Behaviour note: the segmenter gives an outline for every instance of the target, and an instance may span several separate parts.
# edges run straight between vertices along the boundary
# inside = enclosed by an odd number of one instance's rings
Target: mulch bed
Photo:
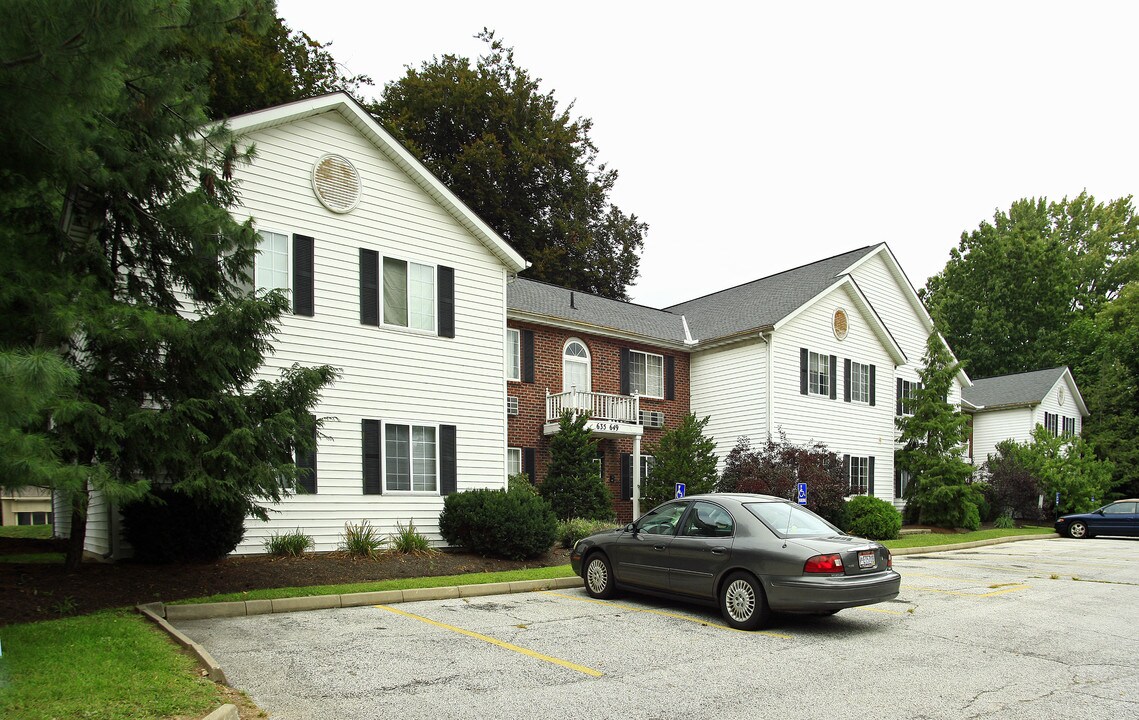
[[[442,552],[420,555],[386,554],[376,559],[359,558],[343,553],[311,553],[293,559],[264,556],[233,556],[209,563],[153,565],[124,561],[115,563],[85,562],[79,570],[71,573],[60,564],[28,564],[0,562],[0,626],[88,613],[107,608],[268,588],[349,583],[415,577],[512,570],[568,564],[568,551],[556,548],[544,556],[528,561],[510,561],[457,552]],[[0,555],[65,551],[65,541],[0,538]]]

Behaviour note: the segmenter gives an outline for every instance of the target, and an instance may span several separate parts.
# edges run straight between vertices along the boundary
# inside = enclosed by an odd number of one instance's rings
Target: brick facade
[[[674,358],[674,400],[640,397],[640,409],[646,411],[662,411],[665,416],[665,429],[645,428],[641,443],[642,455],[650,454],[664,430],[675,428],[690,410],[689,357],[686,352],[666,349],[650,345],[577,332],[559,328],[507,320],[508,328],[533,331],[534,343],[534,382],[507,381],[507,395],[518,397],[519,414],[508,418],[508,446],[514,448],[536,448],[535,480],[539,483],[545,478],[549,462],[549,439],[541,433],[545,420],[546,394],[562,392],[562,353],[567,339],[576,338],[585,344],[590,354],[592,392],[620,394],[620,352],[625,348]],[[632,438],[602,438],[598,446],[602,454],[602,472],[613,498],[614,510],[620,522],[632,521],[632,502],[621,498],[621,453],[632,453]]]

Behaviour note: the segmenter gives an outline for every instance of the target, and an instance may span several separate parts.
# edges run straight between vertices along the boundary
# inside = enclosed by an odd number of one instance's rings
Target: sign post
[[[675,498],[679,499],[685,497],[686,487],[685,483],[675,483]]]
[[[797,485],[798,504],[806,506],[807,502],[807,482],[799,482]]]

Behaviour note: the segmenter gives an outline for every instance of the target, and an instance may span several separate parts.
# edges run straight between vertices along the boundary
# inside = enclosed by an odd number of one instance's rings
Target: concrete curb
[[[225,704],[215,710],[205,717],[203,720],[239,720],[239,715],[237,707],[231,704]]]
[[[892,555],[897,556],[924,554],[945,551],[965,549],[1030,540],[1053,539],[1061,537],[1059,534],[1047,534],[1014,536],[943,545],[913,548],[902,548],[890,551]]]
[[[208,676],[212,681],[223,684],[228,684],[225,674],[221,667],[205,648],[174,628],[161,614],[162,610],[162,603],[151,603],[144,605],[136,606],[137,611],[155,623],[178,643],[196,656],[201,664],[206,668]],[[211,714],[210,719],[218,720]],[[236,706],[233,712],[236,719]],[[217,711],[223,710],[224,706]]]

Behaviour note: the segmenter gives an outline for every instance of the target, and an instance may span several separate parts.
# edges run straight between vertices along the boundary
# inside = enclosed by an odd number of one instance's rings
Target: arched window
[[[563,391],[569,391],[575,389],[580,392],[591,392],[591,364],[589,350],[582,341],[573,338],[566,342],[563,352]]]

